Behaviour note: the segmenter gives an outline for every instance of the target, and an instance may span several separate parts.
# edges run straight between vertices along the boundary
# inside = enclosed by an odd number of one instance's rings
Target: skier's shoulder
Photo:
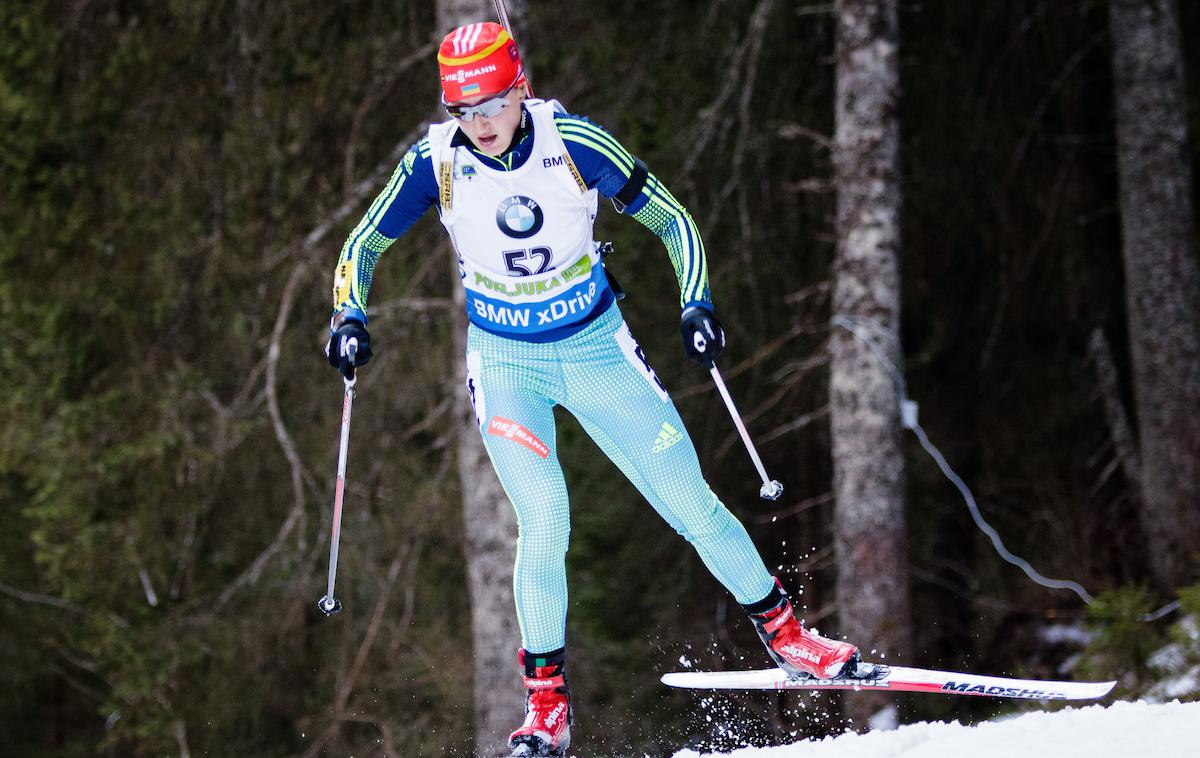
[[[399,238],[436,200],[438,192],[429,137],[425,135],[409,146],[399,161],[390,179],[381,191],[377,202],[368,213],[380,233],[391,239]]]
[[[601,171],[611,165],[619,169],[627,175],[634,162],[633,156],[608,130],[588,116],[569,112],[563,109],[554,113],[554,122],[557,130],[572,158],[587,165],[597,171]]]
[[[428,185],[428,187],[422,186],[423,190],[431,186],[436,193],[436,183],[434,178],[433,151],[431,140],[431,133],[427,133],[411,145],[402,157],[396,173],[414,179],[418,185]]]
[[[414,155],[414,162],[424,161],[432,167],[437,158],[433,157],[434,152],[439,152],[445,144],[450,143],[458,129],[458,122],[451,118],[449,121],[435,122],[428,127],[424,135],[414,143],[408,150],[408,154],[404,155],[404,160],[408,161],[408,155]]]
[[[553,114],[555,126],[564,139],[577,142],[589,136],[595,139],[605,139],[616,143],[615,139],[607,129],[588,116],[570,112],[565,109],[556,101],[551,101],[558,107]]]
[[[428,132],[410,146],[409,151],[415,153],[418,157],[428,159],[431,154],[430,138]]]

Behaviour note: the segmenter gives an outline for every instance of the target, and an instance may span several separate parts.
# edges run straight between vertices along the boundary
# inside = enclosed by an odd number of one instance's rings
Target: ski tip
[[[660,681],[665,685],[676,688],[691,689],[712,687],[712,680],[708,679],[716,672],[673,672],[664,674],[660,677]]]
[[[1093,700],[1102,698],[1110,694],[1116,685],[1118,681],[1108,681],[1104,682],[1078,682],[1072,683],[1073,687],[1069,694],[1063,699],[1084,700]]]
[[[1102,687],[1104,690],[1095,696],[1097,698],[1103,697],[1109,694],[1117,684],[1117,680],[1098,683],[1098,690]]]

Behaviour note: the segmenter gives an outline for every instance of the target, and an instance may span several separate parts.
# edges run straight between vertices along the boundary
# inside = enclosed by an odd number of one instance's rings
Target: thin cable
[[[1028,562],[1007,550],[998,534],[983,517],[970,490],[962,479],[954,472],[938,449],[928,438],[923,428],[916,422],[914,409],[911,419],[905,419],[904,425],[913,431],[922,446],[935,461],[944,475],[959,489],[978,528],[988,535],[997,553],[1008,562],[1019,567],[1036,583],[1049,588],[1068,589],[1074,592],[1088,605],[1092,604],[1094,597],[1078,583],[1070,580],[1059,580],[1046,578],[1034,569]],[[1138,621],[1151,622],[1160,619],[1178,610],[1181,606],[1180,600],[1176,599],[1152,612],[1137,616]],[[911,403],[915,410],[916,402],[902,398],[902,409],[905,403]]]
[[[935,461],[944,475],[960,492],[977,527],[988,536],[998,554],[1006,561],[1018,567],[1034,582],[1051,589],[1069,589],[1090,606],[1094,597],[1079,583],[1069,580],[1050,579],[1037,572],[1026,560],[1008,551],[995,529],[984,519],[975,499],[968,486],[951,468],[938,448],[934,446],[917,420],[918,404],[907,397],[907,383],[899,367],[890,359],[881,346],[881,342],[891,343],[899,351],[897,340],[889,334],[876,319],[838,314],[832,317],[831,323],[844,329],[861,342],[868,346],[897,385],[902,425],[914,432],[923,448]],[[1177,599],[1154,611],[1137,617],[1139,621],[1151,622],[1162,618],[1179,609],[1181,602]]]
[[[983,517],[972,492],[963,480],[955,473],[937,447],[931,443],[916,417],[916,403],[908,399],[906,393],[906,382],[900,369],[883,351],[879,343],[887,339],[886,333],[877,322],[870,319],[843,316],[839,314],[830,319],[832,324],[843,328],[868,347],[892,377],[898,389],[901,412],[902,424],[913,431],[923,448],[935,461],[945,477],[959,490],[977,527],[987,535],[997,553],[1007,562],[1019,568],[1032,580],[1042,586],[1053,589],[1067,589],[1077,594],[1087,605],[1093,601],[1092,595],[1078,582],[1047,578],[1035,569],[1025,560],[1007,549],[998,533]],[[863,336],[863,330],[870,336]]]
[[[832,325],[841,327],[869,348],[895,382],[898,392],[902,425],[914,432],[923,448],[935,461],[944,475],[960,492],[977,527],[987,535],[997,553],[1007,562],[1018,567],[1034,582],[1051,589],[1069,589],[1090,606],[1094,597],[1079,583],[1069,580],[1050,579],[1037,572],[1028,562],[1008,550],[996,530],[984,519],[975,499],[968,486],[953,470],[938,449],[929,439],[917,420],[918,404],[907,397],[907,383],[900,369],[885,352],[881,343],[887,343],[895,348],[897,354],[901,354],[897,338],[889,333],[878,320],[864,317],[838,314],[831,318]],[[1177,599],[1154,611],[1139,616],[1138,620],[1148,622],[1160,619],[1179,609],[1181,602]]]
[[[1087,604],[1091,604],[1094,598],[1083,586],[1074,581],[1047,578],[1031,566],[1027,561],[1008,550],[996,530],[984,519],[970,490],[965,483],[951,468],[938,448],[931,443],[919,423],[913,423],[910,427],[927,453],[933,458],[944,475],[960,492],[977,527],[987,535],[997,553],[1007,562],[1018,567],[1033,581],[1045,587],[1055,589],[1068,589],[1075,593]]]
[[[1150,622],[1157,620],[1177,610],[1181,607],[1181,601],[1177,599],[1155,611],[1139,616],[1137,620]]]

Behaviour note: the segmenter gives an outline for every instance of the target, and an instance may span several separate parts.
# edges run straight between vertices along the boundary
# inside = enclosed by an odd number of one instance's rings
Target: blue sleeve
[[[668,253],[680,287],[680,303],[683,308],[695,305],[713,310],[705,249],[697,226],[687,210],[653,173],[648,173],[640,194],[621,211],[644,225],[660,238]],[[612,198],[624,188],[635,167],[634,157],[607,131],[583,117],[566,114],[555,114],[556,126],[571,157],[588,187],[593,188],[606,197]]]
[[[392,243],[412,226],[437,199],[437,186],[427,138],[422,138],[406,153],[387,184],[346,240],[339,256],[334,278],[334,309],[349,317],[366,323],[366,303],[378,258]]]
[[[611,198],[618,194],[628,181],[634,168],[634,157],[608,131],[584,117],[576,115],[556,113],[555,117],[558,130],[571,157],[588,187],[596,189],[606,198]],[[622,211],[631,216],[645,205],[648,199],[643,192]]]
[[[388,185],[376,200],[368,214],[377,210],[381,213],[377,225],[378,232],[394,240],[402,236],[437,200],[438,190],[427,136],[418,141],[405,155]]]

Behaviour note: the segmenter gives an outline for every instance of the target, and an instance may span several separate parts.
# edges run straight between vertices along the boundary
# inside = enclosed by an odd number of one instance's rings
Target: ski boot
[[[509,736],[510,756],[564,756],[570,741],[570,728],[573,718],[569,687],[565,674],[565,648],[544,654],[530,654],[522,648],[519,652],[519,661],[522,667],[524,684],[527,689],[524,724]]]
[[[775,664],[793,679],[815,678],[822,679],[846,678],[853,679],[871,679],[882,674],[881,668],[862,661],[857,647],[849,643],[827,639],[804,628],[795,614],[786,593],[776,577],[776,586],[768,596],[761,601],[744,607]]]

